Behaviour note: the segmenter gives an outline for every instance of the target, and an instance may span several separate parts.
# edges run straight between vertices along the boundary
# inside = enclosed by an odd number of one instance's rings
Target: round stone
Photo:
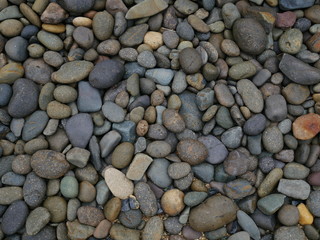
[[[49,211],[50,215],[50,221],[56,223],[62,222],[66,219],[67,211],[67,203],[65,199],[61,197],[57,196],[52,196],[54,197],[49,197],[44,201],[43,206]]]
[[[258,21],[253,18],[242,18],[237,20],[236,20],[232,28],[235,41],[241,50],[245,52],[253,55],[257,55],[261,53],[265,50],[267,42],[267,36],[263,27]]]
[[[296,206],[287,204],[288,205],[284,205],[278,212],[278,219],[280,222],[282,224],[286,226],[294,226],[298,224],[299,220],[299,211],[297,207]]]
[[[114,150],[111,157],[112,165],[117,168],[123,168],[127,167],[130,163],[133,157],[134,151],[134,147],[132,143],[128,142],[124,142],[120,144],[114,149]]]
[[[76,178],[72,176],[66,176],[61,180],[60,185],[60,191],[63,196],[67,198],[74,198],[78,196],[79,186],[78,182]]]
[[[23,38],[19,36],[12,38],[6,42],[5,46],[5,50],[8,56],[13,60],[19,62],[21,62],[27,59],[28,55],[27,49],[28,45],[28,41]]]
[[[195,165],[200,163],[204,161],[207,157],[208,155],[208,151],[205,145],[201,142],[196,140],[190,139],[187,139],[180,141],[177,146],[177,153],[180,158],[191,165]]]
[[[184,72],[188,74],[192,74],[198,72],[202,65],[202,60],[200,54],[195,49],[191,48],[184,48],[179,54],[179,61],[182,68]]]
[[[166,213],[171,216],[174,216],[178,214],[184,209],[185,205],[183,200],[184,198],[184,193],[181,191],[177,189],[172,189],[170,190],[165,192],[162,197],[161,200],[161,205],[165,213]]]

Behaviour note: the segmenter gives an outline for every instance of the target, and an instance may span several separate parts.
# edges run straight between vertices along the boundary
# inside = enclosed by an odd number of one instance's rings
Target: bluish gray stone
[[[82,81],[78,83],[78,93],[77,106],[79,111],[82,112],[96,112],[100,110],[102,105],[102,102],[101,97],[99,91],[95,88],[94,88],[86,81]]]
[[[12,171],[12,163],[15,157],[14,155],[10,155],[10,156],[1,157],[0,160],[0,177],[1,177],[5,174],[11,171]]]
[[[72,13],[77,14],[83,13],[89,11],[93,6],[95,2],[94,0],[58,0],[58,4],[62,6],[65,10]]]
[[[261,142],[262,138],[262,134],[258,134],[260,135],[252,136],[248,136],[247,139],[247,144],[248,150],[249,150],[251,154],[258,155],[262,152],[262,146]]]
[[[136,124],[132,121],[124,121],[121,123],[115,123],[112,125],[112,129],[118,131],[120,134],[122,138],[121,139],[122,142],[129,142],[133,143],[135,141],[136,137]]]
[[[176,31],[179,36],[185,40],[191,41],[194,37],[194,31],[190,24],[186,21],[182,22],[177,25]]]
[[[159,159],[155,159],[149,167],[147,173],[148,176],[153,183],[162,188],[165,188],[171,185],[172,181],[167,172],[168,168],[170,164],[168,160],[161,158]]]
[[[89,142],[89,150],[91,154],[91,161],[94,166],[94,167],[98,172],[102,167],[102,166],[100,154],[100,149],[97,138],[96,136],[92,136]]]
[[[238,126],[229,129],[222,134],[221,139],[222,143],[228,148],[236,148],[240,146],[243,135],[242,128]]]
[[[103,104],[102,109],[102,111],[105,117],[110,121],[115,123],[119,123],[124,121],[125,115],[125,111],[119,106],[118,105],[111,101],[107,101]]]
[[[239,225],[247,232],[248,232],[251,237],[255,240],[259,240],[261,238],[259,229],[258,228],[254,221],[253,221],[251,217],[241,210],[238,210],[237,213],[237,217]]]
[[[281,10],[293,10],[298,9],[311,7],[314,4],[315,0],[297,0],[291,1],[293,0],[280,0],[279,2],[279,6]]]
[[[17,118],[22,118],[27,116],[36,110],[38,106],[39,89],[37,84],[32,81],[28,79],[22,78],[19,79],[14,82],[13,87],[13,94],[10,100],[8,107],[8,112],[12,117]]]
[[[157,83],[161,85],[162,85],[166,86],[170,84],[172,80],[175,72],[170,69],[158,68],[154,68],[156,69],[150,69],[146,71],[145,76],[153,80]]]
[[[97,191],[96,200],[99,205],[104,205],[107,201],[109,197],[110,193],[110,191],[105,181],[106,180],[100,180],[95,186],[95,187]]]
[[[204,111],[209,108],[209,107],[213,105],[214,101],[214,92],[213,90],[209,88],[206,88],[197,93],[196,100],[197,105],[200,111]]]
[[[5,49],[7,55],[13,60],[18,62],[22,62],[26,60],[28,56],[28,52],[27,49],[28,45],[28,41],[25,39],[19,36],[12,38],[6,42]]]
[[[213,180],[214,176],[214,167],[212,164],[206,163],[202,163],[194,166],[192,166],[192,170],[196,177],[203,181],[204,182],[208,183]]]
[[[179,112],[183,118],[186,124],[186,127],[194,131],[201,131],[203,126],[203,123],[201,119],[202,118],[202,114],[198,108],[196,104],[196,95],[190,92],[186,91],[179,95],[182,105]]]
[[[46,184],[45,180],[39,177],[33,172],[32,172],[27,175],[26,180],[23,187],[23,192],[24,200],[27,204],[29,206],[32,208],[35,208],[41,205],[46,195]]]
[[[22,131],[22,138],[24,141],[28,141],[36,137],[40,134],[42,133],[48,122],[49,118],[46,112],[44,111],[38,110],[33,113],[27,118]]]
[[[275,215],[266,215],[261,212],[257,207],[253,214],[251,214],[251,217],[257,225],[259,227],[263,229],[273,231],[275,227],[276,223],[276,219]]]
[[[12,6],[9,6],[3,9],[0,13],[0,21],[6,20],[7,19],[11,19],[22,18],[23,16],[19,10],[18,6],[14,5],[10,5]]]
[[[99,144],[100,146],[101,153],[101,157],[103,158],[109,155],[112,151],[118,144],[121,140],[121,136],[117,131],[113,130],[104,135]]]
[[[124,66],[125,71],[124,75],[124,79],[125,79],[129,78],[132,74],[136,73],[140,76],[138,77],[143,77],[145,75],[146,69],[138,64],[137,62],[129,62],[131,63],[126,63]]]
[[[93,124],[92,119],[90,115],[86,113],[80,113],[71,117],[67,122],[65,129],[68,137],[71,143],[74,147],[85,148],[86,148],[87,145],[92,135],[93,131]]]
[[[10,85],[8,84],[0,84],[0,107],[5,106],[8,104],[12,95],[12,89]]]
[[[205,192],[200,192],[193,191],[186,193],[184,197],[184,202],[187,206],[192,207],[199,205],[201,203],[207,198],[208,194]]]
[[[5,174],[4,174],[1,179],[1,182],[6,185],[15,186],[23,186],[23,185],[25,181],[25,176],[18,174],[17,174],[13,172],[9,172]]]
[[[225,129],[228,129],[234,126],[234,124],[229,111],[228,108],[224,107],[225,106],[220,106],[220,107],[217,112],[215,118],[218,125]]]
[[[29,213],[28,207],[24,201],[20,200],[13,202],[8,208],[4,214],[2,220],[2,229],[3,233],[7,235],[11,235],[17,233],[24,225],[26,221],[27,217]]]
[[[247,120],[244,125],[243,128],[244,133],[248,135],[252,135],[254,136],[260,134],[265,129],[266,125],[266,117],[262,114],[256,114]]]
[[[311,189],[310,185],[305,181],[303,180],[295,180],[281,179],[279,183],[277,188],[278,192],[282,193],[285,195],[296,199],[305,200],[309,197]]]
[[[257,205],[257,206],[261,212],[267,215],[271,215],[278,211],[282,206],[284,203],[286,196],[282,194],[277,194],[277,193],[275,194],[271,194],[264,197],[258,200]]]
[[[274,122],[278,122],[284,120],[287,116],[287,104],[285,99],[282,95],[278,94],[276,94],[268,97],[265,101],[265,113],[268,119],[269,119]]]

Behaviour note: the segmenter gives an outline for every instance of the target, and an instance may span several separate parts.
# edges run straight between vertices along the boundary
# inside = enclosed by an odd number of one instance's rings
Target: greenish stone
[[[189,192],[185,195],[184,199],[184,203],[188,206],[193,207],[199,204],[203,201],[205,200],[208,195],[206,192],[197,192],[193,191],[195,192]]]
[[[229,70],[229,75],[232,79],[236,80],[245,79],[251,77],[256,74],[256,70],[257,71],[255,66],[252,62],[248,61],[244,61],[246,62],[239,63],[232,66]]]
[[[260,199],[257,203],[257,205],[260,211],[267,215],[271,215],[281,208],[284,203],[284,200],[286,196],[282,194],[272,194]]]
[[[79,188],[79,186],[78,182],[76,178],[72,176],[65,176],[61,181],[60,186],[60,190],[63,196],[67,198],[74,198],[78,196]]]

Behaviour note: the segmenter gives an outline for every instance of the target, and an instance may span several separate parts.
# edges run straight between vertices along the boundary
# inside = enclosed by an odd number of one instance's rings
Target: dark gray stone
[[[262,114],[257,114],[253,116],[246,121],[243,127],[243,130],[245,134],[254,136],[260,134],[265,129],[266,125],[266,117]]]
[[[23,187],[23,192],[24,200],[31,208],[35,208],[41,205],[46,195],[46,184],[45,180],[39,177],[33,172],[32,172],[27,175],[25,183]]]
[[[38,110],[33,113],[27,119],[24,125],[24,127],[22,131],[22,138],[24,141],[28,141],[36,137],[40,134],[41,134],[44,129],[46,126],[49,119],[49,118],[46,112]]]
[[[5,46],[5,50],[8,56],[13,60],[18,62],[22,62],[26,60],[28,56],[28,52],[27,49],[28,45],[28,41],[25,39],[19,36],[9,39]]]
[[[96,112],[100,110],[102,105],[102,100],[99,91],[95,88],[94,88],[86,81],[82,81],[78,83],[78,93],[77,106],[79,111],[82,112]]]

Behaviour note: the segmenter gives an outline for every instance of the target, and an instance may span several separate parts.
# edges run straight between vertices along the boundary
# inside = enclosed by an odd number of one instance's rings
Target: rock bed
[[[320,5],[316,0],[204,0],[200,1],[180,0],[56,0],[2,0],[0,4],[0,197],[0,239],[15,240],[63,240],[68,239],[161,240],[224,239],[237,240],[264,239],[289,240],[319,239],[320,219],[320,150],[318,133],[320,129]]]

